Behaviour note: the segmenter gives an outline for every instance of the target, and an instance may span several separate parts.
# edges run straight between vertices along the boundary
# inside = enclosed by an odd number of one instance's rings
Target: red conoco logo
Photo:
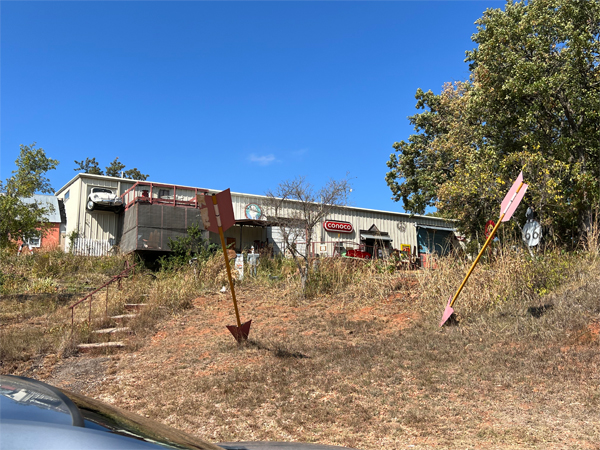
[[[353,227],[351,223],[346,222],[332,221],[325,221],[323,224],[324,229],[331,232],[344,233],[350,233],[353,231]]]

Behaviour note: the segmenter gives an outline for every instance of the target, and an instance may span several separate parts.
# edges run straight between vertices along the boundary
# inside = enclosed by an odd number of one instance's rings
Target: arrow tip
[[[252,321],[251,320],[244,323],[239,327],[232,325],[227,325],[226,327],[231,333],[234,337],[238,343],[247,340],[249,335],[250,327]]]
[[[444,324],[450,317],[454,312],[453,308],[450,305],[452,300],[451,296],[448,301],[447,305],[445,309],[440,323],[439,325],[441,328]]]

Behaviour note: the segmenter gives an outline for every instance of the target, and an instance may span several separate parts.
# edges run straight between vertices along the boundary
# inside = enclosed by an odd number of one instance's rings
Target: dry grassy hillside
[[[364,449],[433,448],[566,448],[597,449],[600,441],[600,338],[600,261],[594,248],[574,254],[550,251],[533,259],[521,252],[498,251],[491,261],[482,261],[455,305],[458,325],[437,327],[446,302],[468,269],[469,262],[454,258],[440,261],[438,271],[394,272],[389,267],[337,259],[322,263],[306,298],[298,294],[299,281],[292,266],[286,261],[263,261],[257,278],[247,278],[237,285],[242,320],[253,319],[249,343],[238,346],[224,326],[235,322],[229,294],[219,294],[225,275],[219,258],[210,260],[195,274],[190,267],[155,273],[141,271],[124,282],[122,290],[108,291],[109,314],[122,313],[124,303],[147,301],[148,305],[132,322],[126,350],[78,355],[73,346],[91,339],[86,310],[78,312],[75,330],[71,338],[67,304],[74,299],[67,296],[99,284],[122,269],[123,259],[79,260],[71,255],[39,255],[28,260],[2,259],[4,293],[0,299],[1,337],[1,372],[35,377],[103,400],[153,418],[214,442],[237,440],[278,440],[328,443]],[[93,317],[103,318],[106,299],[102,293],[94,303]]]

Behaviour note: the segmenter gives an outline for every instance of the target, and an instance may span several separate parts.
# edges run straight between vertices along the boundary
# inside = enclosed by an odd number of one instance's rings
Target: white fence
[[[109,254],[113,249],[115,244],[114,239],[105,240],[101,240],[82,238],[75,238],[71,248],[72,253],[76,255],[87,256],[103,256]]]

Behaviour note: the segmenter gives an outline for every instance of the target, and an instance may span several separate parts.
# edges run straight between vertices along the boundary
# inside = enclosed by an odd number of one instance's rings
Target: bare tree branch
[[[336,208],[347,205],[351,187],[348,177],[340,180],[330,179],[325,185],[318,189],[308,182],[304,176],[300,176],[293,179],[283,181],[274,189],[266,192],[267,197],[263,205],[267,218],[273,226],[279,227],[283,241],[284,253],[289,253],[294,260],[301,275],[303,292],[308,281],[313,235],[315,230],[332,211]]]

